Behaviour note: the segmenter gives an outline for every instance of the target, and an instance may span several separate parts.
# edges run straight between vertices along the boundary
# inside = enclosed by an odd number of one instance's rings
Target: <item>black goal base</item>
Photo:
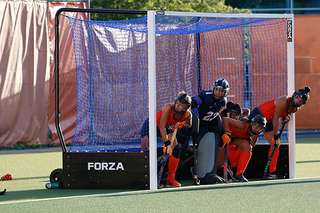
[[[85,153],[63,152],[63,188],[66,189],[149,189],[149,160],[147,152],[143,153]]]
[[[264,171],[268,161],[268,155],[270,147],[269,143],[264,145],[257,145],[253,148],[252,155],[252,156],[246,170],[244,174],[247,178],[256,179],[262,179]],[[288,144],[284,144],[280,146],[280,150],[279,155],[277,166],[277,172],[283,175],[287,178],[289,178],[289,149]]]
[[[252,156],[246,170],[244,174],[246,178],[253,179],[261,179],[262,181],[264,171],[268,160],[268,153],[271,145],[263,144],[263,145],[259,144],[254,147],[252,152]],[[188,151],[182,151],[180,162],[176,174],[176,180],[186,180],[193,179],[189,168],[193,167],[193,159],[189,158],[192,152]],[[283,175],[287,178],[289,177],[289,157],[288,144],[284,144],[280,146],[280,150],[277,167],[277,172]],[[223,169],[218,169],[217,174],[223,178]]]

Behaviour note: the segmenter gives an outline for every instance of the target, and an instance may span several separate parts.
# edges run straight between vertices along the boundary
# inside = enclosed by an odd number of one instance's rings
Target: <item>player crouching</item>
[[[233,177],[236,182],[249,182],[243,175],[249,162],[251,158],[252,152],[252,141],[251,137],[255,135],[256,136],[260,135],[265,129],[267,121],[266,118],[260,115],[256,115],[250,122],[247,118],[243,118],[240,120],[236,120],[231,118],[225,117],[222,118],[222,122],[225,132],[222,138],[224,144],[228,144],[230,143],[238,147],[236,152],[234,156],[230,161],[231,165],[231,170],[236,171],[235,177]]]

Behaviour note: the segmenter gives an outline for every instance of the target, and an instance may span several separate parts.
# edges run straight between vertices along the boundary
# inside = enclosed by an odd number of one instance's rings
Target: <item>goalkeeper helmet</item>
[[[180,92],[178,96],[175,100],[173,108],[174,109],[174,113],[177,114],[184,114],[186,110],[188,110],[191,106],[191,97],[188,95],[183,91],[181,92]],[[177,111],[176,106],[177,102],[178,103],[185,105],[184,109],[181,111]]]
[[[223,79],[219,79],[214,82],[212,88],[212,92],[213,96],[217,99],[220,100],[224,99],[227,95],[229,91],[229,85],[228,81],[222,78]],[[220,97],[216,97],[216,95],[214,93],[215,90],[218,90],[223,92],[223,95]]]
[[[249,130],[250,134],[253,135],[258,135],[264,131],[266,127],[267,121],[265,117],[260,115],[261,114],[257,114],[251,121],[250,123]]]
[[[290,102],[293,107],[299,107],[305,104],[306,104],[307,101],[309,97],[309,93],[311,90],[307,85],[304,89],[300,89],[294,92],[294,93],[290,99]],[[295,103],[294,99],[297,95],[298,96],[302,99],[297,103]]]

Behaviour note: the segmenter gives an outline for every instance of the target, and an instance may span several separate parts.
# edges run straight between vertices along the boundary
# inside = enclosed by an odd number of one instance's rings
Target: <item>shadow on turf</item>
[[[261,181],[254,183],[256,181],[251,181],[248,183],[237,183],[233,182],[233,184],[226,184],[222,183],[218,184],[212,184],[196,186],[192,186],[192,185],[188,186],[188,188],[183,187],[179,188],[174,188],[174,190],[170,190],[170,188],[163,188],[166,190],[149,191],[145,191],[141,192],[144,194],[155,193],[165,193],[181,191],[203,190],[221,189],[226,188],[236,188],[243,187],[241,188],[254,187],[261,187],[273,185],[281,185],[294,184],[309,183],[313,183],[320,182],[320,178],[316,178],[318,179],[314,179],[306,180],[307,179],[295,180],[288,179],[284,180],[275,180]],[[109,197],[112,196],[126,196],[130,194],[130,192],[124,194],[120,194],[104,195]],[[134,192],[131,194],[136,195]]]
[[[320,161],[320,160],[315,160],[313,161],[296,161],[297,165],[299,163],[319,163]]]

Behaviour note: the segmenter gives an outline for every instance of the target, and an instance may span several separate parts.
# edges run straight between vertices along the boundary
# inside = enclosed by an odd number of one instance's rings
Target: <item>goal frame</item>
[[[60,8],[57,12],[55,18],[55,97],[55,124],[63,153],[67,151],[66,146],[59,122],[60,113],[59,104],[59,17],[62,12],[75,12],[98,13],[112,13],[135,14],[147,14],[148,36],[148,69],[149,119],[149,141],[157,141],[156,120],[156,61],[155,48],[156,50],[155,41],[155,19],[156,15],[177,16],[215,17],[246,18],[285,18],[291,21],[291,28],[287,28],[287,37],[291,40],[287,39],[287,72],[288,86],[287,95],[291,95],[295,88],[294,87],[294,14],[264,14],[220,13],[208,13],[186,12],[158,11],[140,11],[118,10],[92,9],[68,8]],[[288,132],[289,130],[289,178],[296,178],[296,171],[295,130],[295,116],[293,115],[289,123]],[[149,181],[150,190],[157,190],[157,148],[156,143],[149,143]]]
[[[287,20],[291,20],[291,33],[287,28],[287,61],[288,95],[290,95],[294,89],[294,19],[294,14],[249,14],[209,13],[183,12],[161,11],[148,11],[147,15],[148,17],[148,62],[149,84],[149,131],[149,141],[156,141],[156,68],[155,43],[155,15],[180,16],[214,17],[247,18],[286,18]],[[295,144],[295,117],[293,113],[292,119],[290,120],[288,129],[289,133],[289,178],[296,178],[296,168],[295,161],[296,163]],[[156,150],[157,148],[155,143],[149,143],[150,157],[149,161],[150,165],[150,189],[153,190],[157,189],[156,172],[157,165],[156,158],[151,156],[156,156]],[[288,37],[292,38],[288,42]]]

